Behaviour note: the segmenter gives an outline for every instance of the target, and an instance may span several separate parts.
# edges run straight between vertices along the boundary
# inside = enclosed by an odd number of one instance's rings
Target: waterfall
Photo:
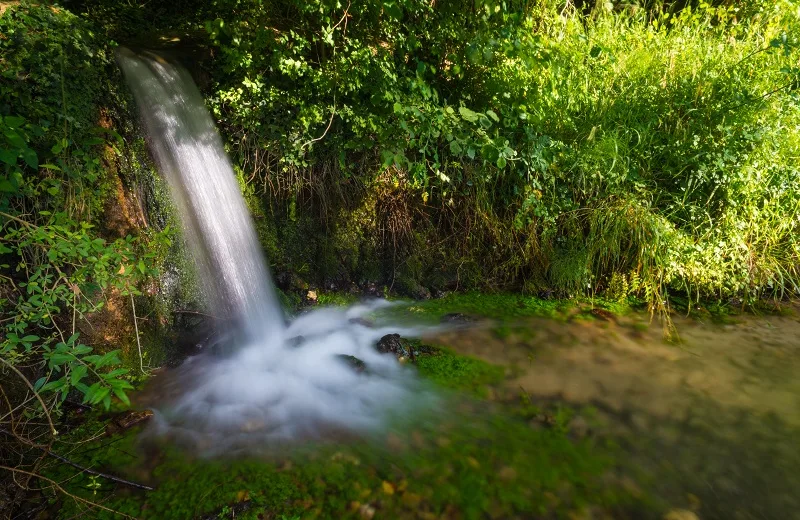
[[[323,308],[303,315],[287,326],[276,295],[255,229],[223,145],[196,85],[186,70],[158,55],[119,49],[118,60],[139,107],[153,155],[177,205],[206,296],[215,313],[229,319],[237,333],[234,355],[223,357],[197,356],[186,361],[177,372],[168,374],[163,393],[179,395],[157,408],[158,425],[165,431],[188,438],[212,453],[264,441],[292,439],[333,430],[373,430],[384,424],[386,414],[405,408],[423,398],[412,372],[400,366],[393,357],[376,352],[375,342],[390,331],[416,335],[420,330],[367,326],[357,318],[389,303],[377,301],[348,308]],[[353,356],[368,366],[366,372],[354,370],[347,357]]]
[[[186,70],[154,54],[136,54],[126,49],[120,49],[118,59],[139,106],[142,120],[150,139],[149,143],[160,171],[167,181],[184,225],[184,230],[197,265],[205,293],[216,314],[240,321],[252,337],[278,337],[284,326],[281,311],[254,227],[231,165],[213,122],[191,77]]]

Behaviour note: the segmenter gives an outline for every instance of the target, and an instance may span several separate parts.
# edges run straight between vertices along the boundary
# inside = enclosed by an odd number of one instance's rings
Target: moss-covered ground
[[[656,471],[671,475],[670,485],[652,476],[632,484],[629,456],[638,450],[641,461],[658,456],[655,450],[679,450],[685,441],[669,444],[662,438],[638,434],[607,435],[594,425],[596,409],[557,400],[536,400],[520,389],[519,398],[509,399],[509,382],[519,375],[506,364],[496,365],[424,339],[409,341],[417,355],[409,367],[440,390],[446,412],[424,413],[375,435],[346,441],[320,440],[303,442],[279,455],[252,458],[202,459],[166,442],[144,441],[139,428],[105,436],[105,426],[112,414],[82,416],[70,413],[55,451],[80,465],[153,486],[153,491],[143,491],[52,462],[44,474],[57,481],[70,493],[133,517],[161,519],[215,518],[284,519],[331,518],[656,518],[684,496],[680,467]],[[477,324],[497,347],[534,340],[535,330],[529,330],[530,338],[523,337],[531,323],[551,323],[553,328],[604,331],[610,338],[625,326],[610,323],[623,320],[633,305],[599,300],[547,300],[512,294],[462,294],[421,302],[401,302],[373,317],[429,323]],[[62,495],[52,498],[52,510],[57,518],[71,518],[82,512],[87,517],[112,518],[112,512],[93,509]],[[730,320],[735,315],[728,307],[712,308],[697,317]],[[319,294],[319,304],[351,304],[350,296]],[[633,314],[629,334],[638,337],[647,314]],[[708,444],[693,433],[688,438],[697,445],[698,454],[721,441]],[[655,497],[645,490],[670,487],[670,498]],[[693,482],[702,480],[705,471],[717,479],[716,470],[692,470]],[[718,454],[715,464],[729,463],[727,458]],[[613,421],[631,422],[615,412]],[[767,434],[751,427],[754,436]],[[724,438],[733,447],[739,442]]]
[[[415,370],[440,388],[448,414],[422,417],[394,426],[378,436],[345,442],[308,442],[279,457],[206,460],[192,456],[173,445],[143,443],[138,428],[108,436],[101,433],[110,415],[71,418],[75,425],[55,448],[75,463],[153,486],[154,491],[143,491],[84,473],[66,465],[52,465],[47,476],[63,482],[69,492],[133,517],[165,519],[210,518],[296,519],[304,518],[579,518],[593,510],[616,518],[645,507],[643,500],[636,501],[613,480],[616,450],[612,443],[597,438],[572,436],[568,427],[571,410],[560,407],[547,414],[529,401],[499,403],[493,390],[507,378],[506,369],[441,347],[426,346],[416,358]],[[565,317],[575,305],[508,295],[484,296],[464,295],[392,309],[391,313],[406,313],[417,319],[436,321],[453,312],[493,318],[535,315]],[[88,506],[62,496],[54,500],[53,509],[59,518],[72,518]],[[89,515],[99,518],[114,517],[111,512],[94,509]],[[346,298],[322,296],[321,302],[346,303]]]

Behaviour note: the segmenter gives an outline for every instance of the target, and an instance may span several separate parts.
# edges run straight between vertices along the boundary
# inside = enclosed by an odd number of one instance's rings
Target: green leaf
[[[490,144],[485,144],[481,149],[481,155],[483,159],[490,162],[494,162],[498,160],[499,153],[495,147]]]
[[[495,112],[491,110],[487,110],[486,113],[486,115],[496,122],[499,122],[499,117]]]
[[[36,341],[40,339],[39,336],[33,335],[28,335],[24,337],[19,341],[26,342],[31,342]]]
[[[53,164],[47,163],[45,164],[41,164],[40,167],[43,168],[50,170],[58,171],[62,171],[61,168]]]
[[[38,392],[45,383],[47,380],[47,376],[43,376],[36,381],[34,385],[34,391]]]
[[[35,151],[29,148],[23,150],[22,155],[23,159],[28,166],[35,169],[38,168],[38,157]]]
[[[18,151],[14,150],[0,149],[0,161],[1,161],[7,164],[13,165],[16,163],[18,155]]]
[[[138,263],[138,268],[141,273],[144,274],[146,270],[146,267],[143,260],[141,258]]]
[[[73,368],[71,373],[71,377],[70,382],[72,386],[76,386],[78,382],[80,382],[85,376],[88,370],[88,367],[84,365],[78,365]]]
[[[480,118],[479,114],[463,106],[459,107],[459,112],[463,119],[472,122],[476,122]]]
[[[110,408],[111,402],[111,398],[110,393],[109,393],[105,395],[103,399],[103,403],[105,410],[108,410]]]
[[[13,146],[22,149],[26,149],[27,145],[26,141],[14,129],[6,128],[3,133]]]
[[[118,388],[114,388],[113,390],[114,394],[118,398],[127,406],[130,406],[130,401],[124,390]]]
[[[450,151],[455,155],[460,155],[462,151],[461,147],[457,141],[454,140],[450,142]]]
[[[10,193],[14,193],[18,191],[17,189],[12,183],[5,179],[0,179],[0,192]]]
[[[113,378],[118,376],[123,375],[129,372],[129,369],[119,368],[112,371],[105,375],[105,377]]]
[[[507,163],[506,159],[504,157],[500,156],[497,160],[496,165],[499,169],[504,169]]]
[[[3,119],[6,125],[11,128],[17,128],[21,126],[25,123],[25,119],[21,117],[15,116],[7,116]]]

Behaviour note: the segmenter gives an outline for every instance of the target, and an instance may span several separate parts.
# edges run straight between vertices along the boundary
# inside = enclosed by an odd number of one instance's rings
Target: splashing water
[[[198,356],[189,359],[177,372],[168,376],[179,395],[158,412],[160,428],[194,439],[201,446],[217,451],[257,440],[281,441],[328,431],[367,431],[379,428],[388,413],[404,409],[413,400],[420,400],[411,372],[399,366],[393,356],[379,354],[374,347],[379,338],[392,331],[414,336],[422,331],[368,327],[356,319],[389,303],[381,300],[344,309],[322,309],[305,314],[287,326],[270,278],[257,236],[229,160],[201,96],[187,71],[159,56],[121,49],[117,58],[139,106],[154,157],[172,192],[203,284],[204,294],[216,313],[235,323],[237,350],[228,357]],[[350,355],[364,362],[368,370],[358,373],[345,358]]]

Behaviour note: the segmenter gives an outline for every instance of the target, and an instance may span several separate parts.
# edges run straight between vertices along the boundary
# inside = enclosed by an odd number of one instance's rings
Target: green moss
[[[429,322],[438,322],[448,314],[461,313],[469,315],[501,320],[505,319],[534,316],[554,318],[565,318],[568,310],[575,306],[575,302],[563,300],[545,300],[535,297],[509,293],[484,294],[476,292],[453,293],[441,298],[418,302],[408,305],[391,308],[384,312],[388,315],[398,319],[406,319]]]
[[[317,292],[317,301],[319,305],[334,306],[345,306],[354,304],[359,300],[359,296],[353,294],[342,292]]]
[[[416,363],[419,373],[425,377],[444,387],[467,392],[484,398],[488,393],[488,386],[496,384],[503,380],[504,372],[503,368],[475,358],[459,355],[447,349],[435,349],[432,354],[419,356]]]
[[[91,479],[83,474],[65,483],[69,491],[138,518],[185,519],[229,510],[240,501],[250,501],[250,509],[237,518],[281,517],[322,518],[357,518],[361,503],[380,508],[383,518],[409,517],[425,512],[438,516],[456,514],[463,518],[483,518],[488,511],[497,517],[546,515],[560,518],[585,505],[611,507],[626,500],[624,492],[600,481],[601,474],[614,463],[614,450],[587,440],[573,442],[559,429],[533,429],[524,421],[484,410],[471,418],[440,416],[437,421],[395,431],[386,440],[311,447],[295,451],[289,458],[254,460],[197,460],[168,447],[150,460],[137,450],[135,432],[87,445],[77,460],[137,480],[148,479],[155,491],[137,492],[102,481],[97,495],[90,490]],[[67,500],[58,515],[67,519],[80,509]],[[72,475],[74,470],[63,468],[48,474],[52,477]],[[96,518],[113,518],[110,514],[98,512]]]

